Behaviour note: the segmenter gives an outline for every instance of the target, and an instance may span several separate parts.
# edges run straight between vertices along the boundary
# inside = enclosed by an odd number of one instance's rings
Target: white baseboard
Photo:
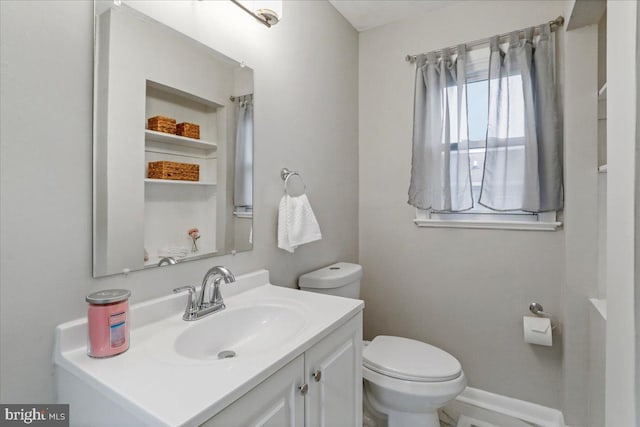
[[[543,427],[567,427],[564,422],[564,418],[562,412],[558,410],[529,402],[496,394],[470,387],[468,387],[455,399],[460,402],[471,405],[502,414]]]

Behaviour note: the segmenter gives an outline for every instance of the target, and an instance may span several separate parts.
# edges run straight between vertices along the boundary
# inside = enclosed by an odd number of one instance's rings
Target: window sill
[[[516,230],[529,231],[555,231],[562,227],[562,222],[553,222],[501,221],[453,220],[429,219],[423,219],[415,218],[414,223],[419,227],[446,228],[486,229]]]

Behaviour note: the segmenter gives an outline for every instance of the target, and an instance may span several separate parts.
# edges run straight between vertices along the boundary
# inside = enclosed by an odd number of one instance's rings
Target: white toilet
[[[443,406],[463,391],[467,382],[459,361],[443,350],[425,343],[410,339],[392,336],[377,336],[363,349],[364,400],[374,411],[386,416],[389,427],[440,427],[436,409]],[[341,262],[303,275],[299,279],[299,287],[303,290],[351,298],[359,298],[362,269],[360,265]]]

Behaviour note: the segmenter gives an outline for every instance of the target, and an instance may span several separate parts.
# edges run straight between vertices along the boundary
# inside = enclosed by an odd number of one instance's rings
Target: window
[[[487,134],[489,111],[489,48],[467,52],[466,72],[468,145],[473,208],[459,212],[442,212],[429,209],[416,209],[416,217],[414,221],[418,226],[433,227],[485,228],[541,230],[554,230],[560,227],[561,223],[556,221],[556,211],[533,213],[520,210],[499,211],[483,206],[480,201],[487,148]],[[510,172],[504,174],[506,189],[523,186],[525,163],[525,143],[524,102],[521,91],[512,90],[508,95],[509,108],[516,110],[517,114],[511,114],[508,120],[497,124],[509,128],[508,150],[499,144],[489,149],[494,155],[510,155]],[[458,156],[458,144],[460,140],[455,124],[457,120],[457,111],[452,108],[449,129],[451,136],[450,155],[453,160]],[[504,86],[515,87],[522,87],[522,76],[517,74],[502,77]],[[455,97],[455,87],[448,87],[441,90],[448,91],[448,97]],[[506,129],[497,129],[496,132],[506,132]]]

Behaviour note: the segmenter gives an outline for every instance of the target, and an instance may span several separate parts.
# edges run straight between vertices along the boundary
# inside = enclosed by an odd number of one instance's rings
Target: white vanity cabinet
[[[116,357],[97,359],[86,355],[87,317],[57,326],[54,356],[57,402],[70,404],[70,426],[81,427],[141,426],[164,427],[220,426],[225,427],[266,426],[283,427],[361,427],[362,420],[362,301],[307,292],[271,285],[266,269],[235,277],[237,282],[220,285],[227,307],[223,311],[194,322],[186,322],[182,319],[185,303],[184,295],[173,295],[131,305],[130,349]],[[222,350],[235,351],[235,358],[217,359]]]
[[[353,427],[362,425],[362,313],[357,315],[237,400],[202,425],[208,427],[247,426],[304,427]]]

